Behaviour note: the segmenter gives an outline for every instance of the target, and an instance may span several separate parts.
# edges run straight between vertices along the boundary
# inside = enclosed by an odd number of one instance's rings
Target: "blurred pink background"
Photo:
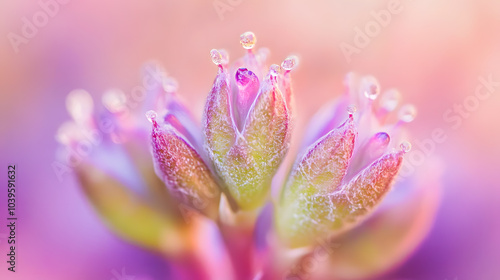
[[[38,1],[1,1],[0,6],[0,131],[1,167],[4,173],[11,162],[18,166],[18,272],[14,275],[6,270],[6,240],[1,238],[4,233],[6,190],[1,190],[0,273],[2,279],[111,279],[123,269],[130,275],[160,279],[170,271],[161,259],[118,239],[102,224],[70,175],[59,181],[51,167],[57,145],[54,136],[60,123],[69,118],[65,108],[65,95],[74,88],[85,88],[99,101],[104,90],[117,87],[127,93],[142,82],[139,73],[142,64],[151,59],[158,60],[180,84],[180,92],[200,117],[206,95],[216,74],[216,68],[210,60],[209,51],[213,48],[226,48],[233,59],[244,53],[238,42],[240,33],[251,30],[258,36],[258,47],[266,46],[271,50],[271,62],[279,63],[290,53],[300,54],[301,62],[294,75],[297,110],[297,122],[294,143],[298,143],[307,121],[323,103],[341,94],[343,76],[349,71],[375,75],[385,89],[396,87],[404,94],[404,100],[415,104],[419,111],[418,119],[409,126],[414,142],[429,138],[434,128],[443,128],[447,137],[445,142],[437,145],[431,156],[439,156],[444,163],[443,196],[436,222],[427,239],[409,259],[382,279],[497,279],[500,275],[500,219],[500,172],[500,86],[465,115],[455,130],[442,114],[469,99],[479,84],[478,76],[500,82],[500,2],[493,0],[469,1],[400,1],[401,12],[392,15],[390,21],[348,62],[340,47],[343,42],[354,45],[355,27],[363,29],[373,18],[372,12],[388,9],[388,1],[321,1],[309,2],[293,0],[257,1],[121,1],[72,1],[59,5],[59,10],[25,43],[20,44],[16,54],[8,33],[22,34],[24,16],[32,22],[34,15],[43,10]],[[231,9],[219,14],[214,5],[221,2]]]

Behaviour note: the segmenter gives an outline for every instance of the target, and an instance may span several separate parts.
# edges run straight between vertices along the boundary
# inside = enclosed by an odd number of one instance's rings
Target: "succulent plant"
[[[270,195],[273,180],[289,149],[293,125],[294,111],[291,72],[298,64],[297,56],[289,56],[279,65],[266,66],[268,49],[253,50],[257,39],[251,31],[241,35],[240,42],[247,53],[230,66],[228,54],[225,50],[211,50],[210,55],[218,71],[208,96],[200,125],[178,93],[176,82],[155,64],[145,66],[144,84],[147,94],[135,99],[117,90],[104,93],[103,102],[105,108],[99,116],[94,115],[93,102],[88,92],[77,90],[68,96],[67,107],[74,120],[62,125],[56,137],[63,145],[61,155],[75,171],[87,197],[109,226],[125,239],[162,254],[171,261],[189,259],[191,265],[174,273],[175,279],[314,279],[361,278],[387,270],[409,253],[424,236],[426,227],[415,228],[413,218],[421,216],[420,207],[434,198],[425,187],[403,191],[396,200],[412,206],[402,207],[400,202],[377,209],[396,182],[410,144],[405,141],[404,123],[415,119],[416,109],[411,105],[400,106],[401,95],[395,89],[382,93],[376,79],[370,76],[346,75],[344,94],[318,112],[309,125],[302,146],[278,196]],[[304,261],[313,258],[317,248],[339,244],[344,248],[356,248],[349,252],[327,253],[327,263],[305,271]],[[385,245],[390,256],[373,256],[364,261],[367,251],[378,249],[386,240],[383,231],[394,237],[390,245]],[[211,257],[200,253],[207,251],[225,255],[217,270],[210,268]],[[398,216],[389,214],[399,212],[407,214],[407,224],[402,223]],[[370,224],[376,220],[387,228],[375,228]],[[135,115],[145,112],[150,124]],[[397,185],[408,185],[412,178],[406,178]],[[432,220],[432,210],[421,219]],[[325,266],[337,267],[335,271],[328,271]],[[218,236],[215,243],[208,235]],[[402,224],[404,230],[392,221]],[[373,261],[378,257],[386,261]],[[399,107],[398,115],[392,113]]]

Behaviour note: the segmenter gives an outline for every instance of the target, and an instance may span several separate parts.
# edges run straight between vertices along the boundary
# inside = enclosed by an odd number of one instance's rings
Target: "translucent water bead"
[[[223,61],[223,58],[221,53],[216,49],[212,49],[210,52],[210,55],[213,63],[217,65],[221,65]]]
[[[289,56],[282,62],[281,67],[286,71],[290,71],[296,67],[297,67],[299,60],[297,56],[293,55],[292,55],[290,56]]]
[[[375,100],[378,96],[380,93],[380,86],[377,80],[372,76],[364,76],[362,80],[361,87],[362,95],[371,100]]]
[[[147,111],[145,115],[146,115],[147,119],[152,123],[154,122],[157,117],[157,113],[153,110],[148,110],[150,111]]]
[[[407,153],[411,150],[412,146],[408,141],[403,141],[400,145],[401,150],[405,153]]]
[[[417,110],[415,106],[411,104],[407,104],[403,106],[402,106],[399,111],[398,114],[399,119],[404,122],[408,123],[413,121],[416,117],[417,113]]]
[[[240,35],[240,44],[246,49],[250,49],[254,48],[255,45],[257,40],[255,34],[252,32],[246,32]]]
[[[274,77],[278,76],[281,72],[281,67],[279,65],[275,64],[274,64],[270,66],[270,70],[269,71],[270,75]]]
[[[347,107],[347,111],[349,115],[350,116],[351,116],[355,113],[357,112],[357,107],[355,105],[351,105]]]
[[[82,123],[89,119],[92,115],[93,111],[93,101],[91,95],[86,91],[81,89],[77,89],[70,92],[66,99],[66,107],[68,112],[77,123]]]
[[[102,102],[106,109],[112,113],[117,113],[124,112],[127,108],[127,100],[126,96],[124,92],[118,89],[110,89],[105,92],[102,97]]]

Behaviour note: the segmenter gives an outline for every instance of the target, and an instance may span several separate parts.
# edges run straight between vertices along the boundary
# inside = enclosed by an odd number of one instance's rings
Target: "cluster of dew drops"
[[[274,64],[269,67],[271,76],[277,76],[283,71],[290,71],[298,66],[299,60],[296,55],[289,55],[280,65]],[[380,89],[374,77],[366,76],[364,79],[365,89],[363,90],[364,96],[368,99],[371,104],[379,95]],[[397,106],[400,93],[397,90],[393,89],[388,91],[382,96],[383,100],[381,100],[382,107],[387,111],[393,111]],[[398,113],[398,123],[408,123],[413,121],[416,117],[417,111],[414,105],[410,104],[405,104],[400,109]],[[229,55],[227,51],[223,49],[212,49],[210,52],[210,56],[213,63],[220,67],[226,66],[229,62]],[[253,32],[246,32],[240,35],[240,43],[242,47],[252,53],[257,41],[257,38]],[[412,145],[407,141],[403,141],[400,145],[400,149],[405,153],[410,152]],[[154,122],[157,117],[157,113],[153,110],[149,110],[146,114],[147,119],[151,122]],[[351,105],[347,107],[347,113],[351,116],[357,112],[357,108],[355,105]],[[259,55],[266,57],[270,53],[266,47],[259,50]]]

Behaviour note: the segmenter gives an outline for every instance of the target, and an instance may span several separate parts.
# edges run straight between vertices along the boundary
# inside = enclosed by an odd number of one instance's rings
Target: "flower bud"
[[[236,201],[242,210],[252,210],[262,205],[268,193],[272,178],[288,149],[290,134],[289,115],[285,100],[279,88],[275,74],[272,70],[263,82],[254,102],[245,100],[244,104],[252,104],[245,120],[242,120],[243,127],[241,133],[237,127],[232,111],[229,90],[229,81],[228,74],[223,68],[219,68],[219,72],[209,95],[205,109],[203,126],[205,137],[205,146],[218,174],[225,184],[229,193]],[[254,75],[245,78],[253,79]]]
[[[185,232],[186,228],[182,226],[177,218],[170,213],[160,211],[150,206],[147,201],[137,194],[132,191],[111,175],[88,163],[83,163],[75,170],[83,190],[89,200],[99,214],[116,233],[125,239],[152,250],[170,255],[174,255],[184,250],[189,244]]]
[[[314,202],[336,191],[341,184],[347,170],[354,148],[356,133],[352,116],[344,124],[330,132],[311,145],[293,169],[283,191],[278,211],[278,230],[291,238],[292,242],[302,245],[314,240],[316,232],[320,230],[325,230],[324,226],[329,223],[328,216],[331,206],[327,203],[319,204]]]
[[[220,193],[218,186],[209,169],[193,146],[184,138],[169,124],[161,127],[154,117],[152,117],[153,126],[152,131],[152,150],[157,174],[164,182],[174,197],[178,198],[180,202],[201,212],[213,219],[217,218]]]

